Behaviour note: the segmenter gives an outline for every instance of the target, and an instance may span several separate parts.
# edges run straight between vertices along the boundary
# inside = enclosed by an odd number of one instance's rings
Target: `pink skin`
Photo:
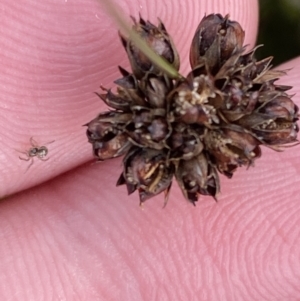
[[[105,107],[92,92],[97,91],[100,84],[111,88],[113,80],[119,77],[116,65],[129,66],[118,38],[116,25],[95,0],[58,0],[50,1],[20,0],[14,1],[0,0],[1,6],[0,30],[1,68],[0,76],[1,170],[0,196],[19,193],[2,201],[0,205],[0,292],[1,300],[114,300],[136,301],[145,300],[211,300],[300,300],[300,218],[299,147],[280,153],[265,149],[255,168],[241,169],[230,181],[222,177],[222,193],[217,204],[209,197],[202,197],[195,208],[184,200],[177,186],[173,185],[169,203],[163,210],[163,195],[147,202],[143,211],[139,208],[137,194],[127,197],[124,187],[114,188],[121,170],[120,159],[91,165],[91,146],[86,141],[84,125]],[[207,1],[181,0],[170,1],[152,0],[129,1],[121,1],[124,15],[144,16],[153,22],[160,16],[174,39],[182,58],[182,73],[186,74],[188,67],[188,51],[193,33],[204,13],[219,12],[223,14],[230,13],[232,19],[239,20],[246,32],[246,44],[254,46],[257,30],[258,8],[256,0]],[[12,149],[28,149],[31,135],[41,145],[47,141],[56,140],[49,147],[48,162],[36,160],[25,175],[27,163],[18,159],[19,154]],[[296,59],[280,68],[294,68],[281,80],[282,84],[293,85],[294,101],[300,104],[300,59]]]

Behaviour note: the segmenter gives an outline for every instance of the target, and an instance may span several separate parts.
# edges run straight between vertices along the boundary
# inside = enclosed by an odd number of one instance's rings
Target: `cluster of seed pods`
[[[101,113],[87,124],[87,137],[93,148],[93,153],[98,160],[105,160],[124,155],[123,168],[117,185],[125,184],[129,194],[138,191],[141,203],[163,191],[167,200],[173,178],[176,179],[186,199],[194,204],[200,195],[209,195],[215,198],[220,190],[219,173],[231,178],[239,166],[251,166],[255,160],[261,156],[261,145],[278,151],[288,144],[297,144],[298,125],[298,109],[287,92],[291,87],[277,85],[276,81],[285,72],[271,69],[271,57],[259,61],[255,59],[255,48],[247,53],[243,45],[245,33],[239,23],[219,14],[211,14],[202,19],[195,33],[190,50],[190,59],[191,69],[187,76],[171,76],[160,67],[152,62],[131,40],[121,36],[122,43],[127,53],[131,66],[131,72],[119,67],[122,78],[115,80],[116,90],[102,88],[103,93],[97,94],[111,110]],[[142,18],[134,23],[133,28],[152,50],[163,58],[178,72],[180,64],[179,55],[171,38],[162,22],[156,26]]]

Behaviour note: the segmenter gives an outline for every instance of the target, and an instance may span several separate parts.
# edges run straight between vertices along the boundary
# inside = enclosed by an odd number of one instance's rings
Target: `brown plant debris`
[[[116,92],[102,87],[103,93],[97,95],[110,107],[110,111],[100,113],[97,117],[88,123],[87,135],[88,141],[92,144],[95,157],[100,161],[124,155],[122,173],[116,185],[126,184],[129,195],[138,190],[141,203],[164,191],[166,203],[173,178],[175,177],[186,199],[195,204],[200,194],[216,197],[220,190],[219,172],[230,178],[239,166],[252,166],[255,160],[261,156],[261,145],[277,150],[282,150],[285,146],[297,144],[298,121],[298,108],[287,93],[290,87],[275,84],[276,80],[286,73],[282,71],[271,70],[271,57],[259,61],[255,59],[256,48],[247,53],[243,47],[244,31],[238,22],[229,20],[229,15],[211,14],[203,18],[195,33],[190,50],[191,72],[185,77],[171,78],[142,53],[134,42],[121,36],[121,40],[131,64],[132,73],[119,67],[122,78],[116,80]],[[162,22],[156,26],[140,18],[139,22],[134,21],[133,28],[148,45],[178,71],[179,67],[179,56],[171,38]]]

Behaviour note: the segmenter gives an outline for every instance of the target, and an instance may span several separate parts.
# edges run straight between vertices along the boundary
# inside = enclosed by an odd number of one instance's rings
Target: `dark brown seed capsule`
[[[152,74],[147,74],[143,79],[142,83],[143,87],[143,91],[145,91],[145,95],[147,95],[147,99],[149,104],[152,108],[166,108],[166,97],[168,93],[172,88],[172,82],[166,77],[158,77]]]
[[[102,140],[94,141],[93,145],[94,155],[97,159],[101,161],[121,156],[125,154],[129,149],[132,145],[125,134],[118,134],[109,140],[105,141],[106,140]]]
[[[137,189],[139,192],[141,204],[148,199],[164,191],[168,192],[170,187],[174,171],[172,166],[166,166],[166,154],[163,152],[150,149],[146,149],[132,148],[124,158],[124,171],[116,185],[126,184],[129,195]]]
[[[200,154],[197,156],[190,160],[182,160],[179,164],[178,168],[176,172],[176,178],[183,193],[186,198],[187,199],[194,204],[198,199],[198,194],[209,195],[215,197],[219,192],[220,188],[218,175],[215,169],[208,161],[204,154]]]
[[[117,157],[122,155],[129,149],[131,145],[126,134],[123,131],[124,127],[131,119],[131,114],[128,114],[116,112],[106,112],[98,115],[95,119],[88,123],[87,135],[89,142],[93,144],[93,152],[96,158],[100,160],[103,160],[112,158]]]
[[[179,70],[179,56],[171,38],[162,22],[159,21],[159,25],[157,27],[151,23],[140,18],[138,23],[133,17],[134,23],[133,30],[135,30],[140,36],[149,46],[155,52],[162,57],[174,67],[174,69]],[[152,73],[158,75],[162,73],[159,66],[155,66],[149,58],[140,50],[135,46],[133,42],[120,35],[123,45],[128,55],[131,65],[133,73],[137,78],[141,78],[148,73]]]
[[[196,31],[192,43],[190,53],[190,61],[192,68],[193,68],[205,62],[211,70],[215,70],[215,68],[219,68],[234,52],[242,48],[244,37],[244,32],[239,23],[229,20],[229,14],[223,17],[219,14],[212,14],[203,18]]]

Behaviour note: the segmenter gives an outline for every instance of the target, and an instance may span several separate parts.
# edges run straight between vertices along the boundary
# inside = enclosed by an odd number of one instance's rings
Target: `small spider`
[[[19,159],[22,160],[27,161],[31,161],[29,165],[26,170],[26,171],[31,167],[34,162],[34,157],[36,157],[41,160],[44,161],[50,160],[49,159],[48,157],[46,160],[45,156],[46,157],[48,153],[48,149],[45,145],[53,143],[54,141],[49,142],[47,143],[43,146],[39,146],[37,142],[31,136],[30,141],[30,143],[32,147],[28,150],[27,151],[23,151],[15,150],[18,151],[18,152],[26,155],[26,158],[19,156]]]

